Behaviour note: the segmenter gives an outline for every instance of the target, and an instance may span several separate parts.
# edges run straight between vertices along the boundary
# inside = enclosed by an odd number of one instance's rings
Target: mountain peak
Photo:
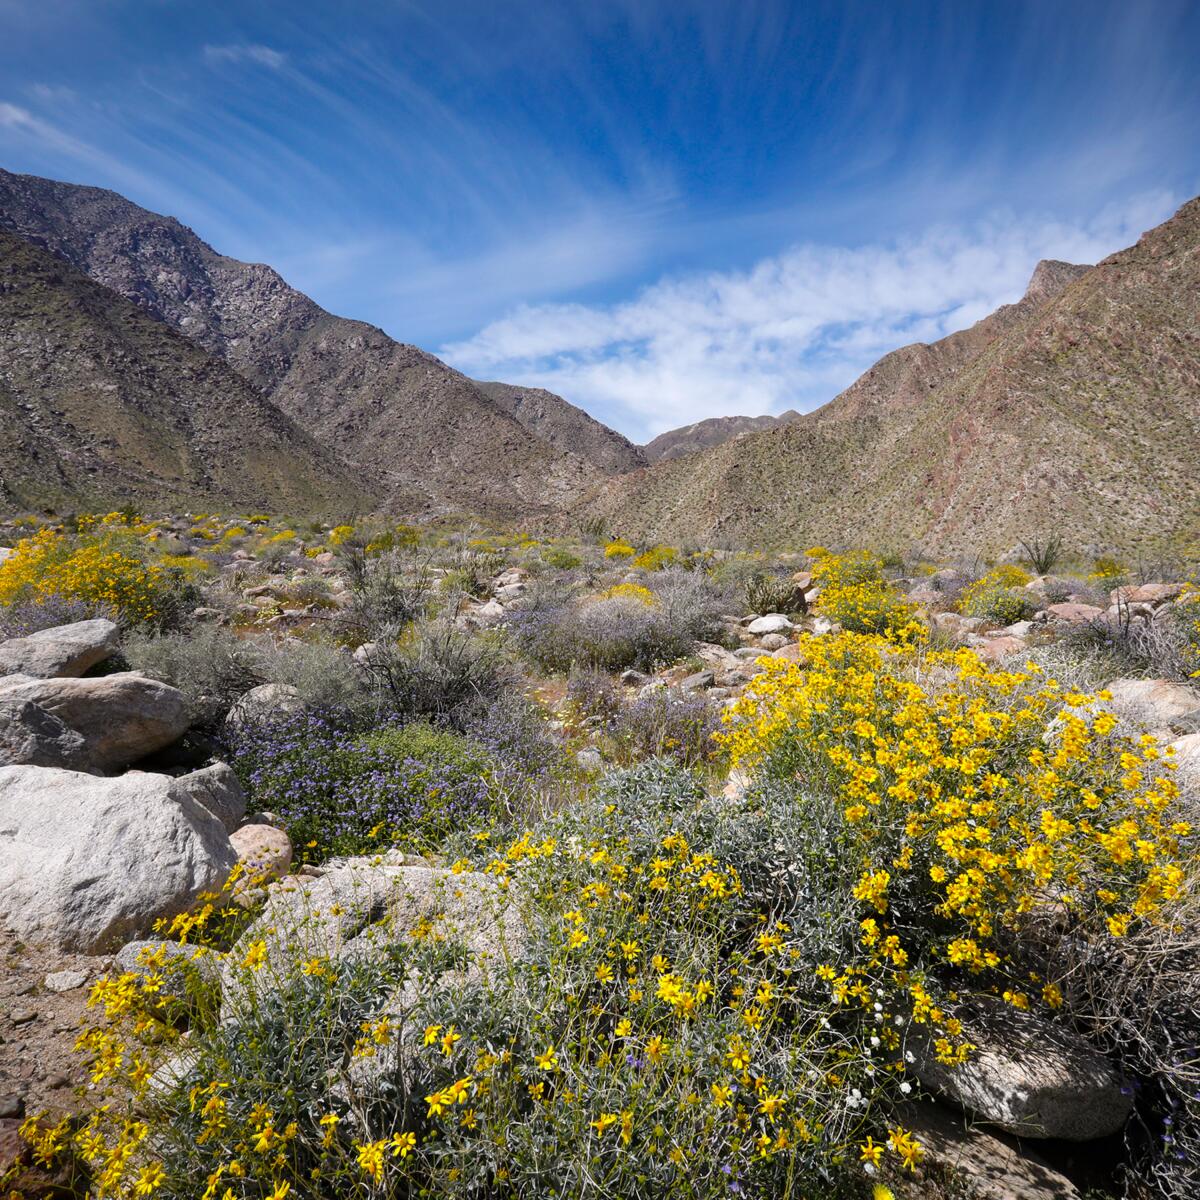
[[[1073,264],[1059,260],[1046,259],[1038,262],[1025,293],[1024,298],[1038,304],[1043,303],[1057,295],[1077,279],[1091,269],[1090,265]]]

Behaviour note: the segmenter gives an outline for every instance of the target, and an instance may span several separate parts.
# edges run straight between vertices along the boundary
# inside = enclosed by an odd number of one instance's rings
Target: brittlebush
[[[829,787],[841,803],[846,851],[854,860],[861,926],[856,968],[909,994],[914,1017],[941,1023],[924,971],[997,993],[1018,1007],[1062,1004],[1057,984],[1031,975],[1014,950],[1024,929],[1040,910],[1064,912],[1080,936],[1120,938],[1139,922],[1153,922],[1181,889],[1192,830],[1178,818],[1170,758],[1149,735],[1136,740],[1117,735],[1117,719],[1103,708],[1107,696],[1068,693],[1032,665],[1022,671],[992,671],[969,649],[934,654],[872,636],[846,634],[803,641],[803,663],[762,659],[763,669],[728,713],[726,730],[718,736],[735,763],[796,781],[799,788]],[[938,1047],[947,1062],[966,1054],[952,1027]]]
[[[151,527],[116,512],[99,518],[80,517],[78,533],[72,536],[63,531],[46,528],[18,542],[12,555],[0,567],[0,604],[37,603],[53,598],[82,601],[130,625],[156,622],[169,607],[179,574],[164,562],[150,562],[142,537]]]

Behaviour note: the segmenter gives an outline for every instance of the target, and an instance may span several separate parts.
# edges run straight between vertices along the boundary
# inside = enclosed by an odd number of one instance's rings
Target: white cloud
[[[801,244],[743,270],[664,279],[627,301],[609,306],[550,304],[519,307],[465,341],[444,346],[439,353],[457,367],[478,377],[497,378],[550,388],[639,439],[710,416],[810,409],[829,399],[887,351],[910,342],[935,340],[1020,297],[1039,258],[1091,263],[1128,244],[1171,213],[1180,200],[1159,192],[1140,195],[1081,223],[1001,214],[968,226],[932,228],[908,240],[852,247]]]
[[[276,71],[285,65],[287,57],[284,53],[260,44],[230,44],[228,45],[206,45],[203,49],[204,60],[210,64],[232,63],[236,64],[250,62]]]

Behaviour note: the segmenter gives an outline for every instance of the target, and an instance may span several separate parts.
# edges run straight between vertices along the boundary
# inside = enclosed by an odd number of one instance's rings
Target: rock
[[[818,617],[813,620],[811,630],[814,635],[821,636],[832,634],[841,630],[840,624],[825,617]]]
[[[1112,696],[1109,706],[1118,715],[1152,730],[1171,730],[1183,733],[1194,732],[1194,724],[1200,717],[1200,693],[1185,684],[1165,679],[1119,678],[1105,685]]]
[[[12,639],[0,643],[0,675],[21,674],[37,678],[78,677],[110,656],[117,647],[119,628],[114,622],[104,619],[92,619],[43,630],[25,637]]]
[[[14,1026],[18,1026],[30,1023],[37,1020],[38,1014],[36,1010],[20,1008],[13,1010],[9,1013],[9,1020]]]
[[[986,639],[981,646],[976,647],[976,652],[980,658],[989,663],[999,662],[1013,655],[1028,650],[1027,643],[1018,637],[1007,636]]]
[[[528,579],[528,573],[525,569],[518,567],[513,567],[504,571],[493,580],[492,585],[493,592],[497,592],[503,588],[521,585]]]
[[[742,797],[751,785],[752,779],[748,771],[736,767],[728,776],[722,790],[722,795],[725,799],[736,800]]]
[[[187,789],[166,776],[134,772],[115,778],[100,778],[76,772],[32,766],[0,767],[0,828],[7,852],[0,858],[0,913],[17,935],[71,952],[98,953],[149,926],[159,917],[170,917],[190,907],[201,892],[219,889],[237,858],[221,822],[192,798]]]
[[[87,982],[88,976],[84,971],[67,969],[49,974],[44,978],[43,983],[47,990],[56,993],[63,993],[82,987]]]
[[[1122,587],[1113,590],[1110,595],[1111,603],[1115,605],[1130,604],[1146,604],[1156,607],[1168,601],[1175,600],[1182,593],[1184,585],[1180,583],[1169,583],[1156,582]]]
[[[928,1038],[911,1039],[907,1048],[914,1055],[910,1069],[922,1085],[1004,1131],[1025,1138],[1085,1141],[1110,1135],[1122,1127],[1131,1109],[1131,1097],[1110,1061],[1066,1027],[994,999],[981,997],[952,1014],[963,1022],[964,1037],[976,1046],[966,1063],[952,1068],[938,1062]]]
[[[504,606],[498,600],[493,598],[475,608],[470,615],[480,622],[487,623],[492,623],[503,618],[505,614]]]
[[[784,634],[776,633],[770,633],[765,635],[761,639],[761,645],[764,650],[769,651],[774,651],[779,649],[788,644],[789,640]]]
[[[687,676],[678,685],[683,691],[695,691],[704,690],[712,687],[715,680],[714,672],[710,670],[704,670]]]
[[[495,598],[502,603],[510,603],[525,594],[527,587],[525,583],[521,582],[517,582],[508,585],[497,587],[494,592]]]
[[[378,642],[372,641],[364,643],[356,648],[352,654],[353,661],[359,665],[365,667],[370,666],[382,658],[381,646]]]
[[[287,978],[289,968],[310,957],[347,958],[385,954],[389,945],[408,942],[414,929],[421,925],[427,936],[459,944],[467,951],[463,979],[485,978],[495,963],[524,955],[529,936],[503,888],[491,877],[476,873],[457,874],[447,869],[406,862],[401,854],[344,859],[315,879],[294,875],[270,890],[263,913],[244,933],[229,958],[239,963],[250,944],[263,941],[270,970],[260,973],[264,979]],[[234,1008],[245,998],[233,970],[226,963],[224,1006]]]
[[[83,737],[89,762],[100,770],[114,771],[174,742],[188,728],[189,720],[185,697],[175,688],[133,672],[124,672],[96,678],[65,678],[39,679],[16,674],[0,680],[0,699],[32,701]]]
[[[226,717],[224,725],[226,732],[235,733],[249,726],[282,716],[306,711],[306,706],[298,690],[290,685],[275,683],[267,683],[252,688],[237,700]]]
[[[796,584],[798,590],[803,593],[807,592],[811,589],[813,580],[811,571],[799,571],[792,574],[791,581]]]
[[[23,1097],[13,1094],[0,1095],[0,1119],[18,1119],[24,1116],[25,1108]]]
[[[251,880],[256,883],[281,878],[286,875],[291,865],[293,854],[292,844],[284,831],[268,824],[248,824],[241,827],[229,836],[239,861],[246,869]]]
[[[85,771],[91,770],[83,737],[37,704],[29,700],[0,699],[0,765],[34,765]]]
[[[599,751],[592,747],[585,747],[576,752],[576,761],[580,768],[586,771],[593,772],[601,770],[603,766],[603,759]]]
[[[773,613],[760,616],[751,621],[747,627],[750,634],[758,635],[787,632],[793,628],[793,624],[785,614]]]
[[[621,673],[620,678],[621,683],[627,686],[639,686],[646,683],[649,677],[645,674],[632,668],[628,668]]]
[[[129,973],[143,976],[162,969],[169,971],[194,966],[204,978],[216,978],[219,972],[219,959],[204,947],[157,939],[139,939],[127,943],[118,950],[113,959],[115,970],[121,974]],[[150,965],[161,961],[162,966]]]
[[[805,662],[806,655],[804,646],[799,641],[786,644],[775,651],[771,657],[785,661],[796,662]]]
[[[195,620],[223,624],[228,624],[228,619],[226,615],[222,610],[210,607],[201,606],[192,610],[192,615]]]
[[[1031,631],[1033,627],[1032,622],[1027,620],[1022,620],[1005,627],[986,636],[1019,637],[1026,637]]]
[[[232,767],[225,763],[215,763],[210,766],[179,777],[175,781],[177,786],[187,791],[191,798],[219,819],[226,831],[232,834],[244,821],[246,810],[246,798],[238,778]]]
[[[740,648],[733,652],[734,657],[742,662],[753,661],[763,656],[763,651],[761,647],[753,646],[738,647]]]
[[[1094,621],[1104,616],[1104,610],[1092,605],[1074,602],[1066,602],[1047,605],[1045,611],[1049,618],[1070,624],[1082,624]]]
[[[970,1200],[1082,1200],[1081,1194],[1069,1180],[1031,1151],[973,1126],[961,1116],[938,1104],[908,1104],[897,1114],[896,1121],[912,1133],[925,1151],[921,1169],[933,1168],[938,1172],[951,1171],[957,1182],[967,1186]]]

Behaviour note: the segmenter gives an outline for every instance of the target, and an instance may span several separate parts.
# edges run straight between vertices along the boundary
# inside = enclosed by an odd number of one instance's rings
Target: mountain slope
[[[1200,200],[1193,200],[1162,226],[1090,270],[1052,263],[1040,264],[1025,298],[932,345],[914,345],[889,354],[828,405],[782,427],[634,473],[588,503],[586,510],[629,536],[679,539],[699,537],[777,544],[919,544],[934,552],[1005,550],[1036,529],[1057,528],[1075,549],[1099,546],[1135,547],[1200,533]]]
[[[549,390],[495,382],[473,381],[479,389],[534,434],[560,450],[577,455],[606,475],[621,474],[646,464],[641,450],[622,435],[604,425],[579,408]]]
[[[146,505],[211,503],[300,514],[354,511],[370,501],[345,467],[253,389],[228,365],[43,249],[10,234],[0,233],[0,499],[10,508],[117,506],[130,501]]]
[[[642,447],[645,458],[651,464],[687,456],[749,434],[775,428],[800,416],[792,409],[778,416],[764,415],[755,417],[741,416],[710,418],[660,434]]]
[[[243,263],[217,253],[180,222],[146,211],[113,192],[0,171],[0,227],[43,246],[225,360],[303,427],[345,459],[398,510],[461,508],[488,513],[527,515],[554,508],[597,482],[600,472],[576,455],[565,453],[530,432],[464,376],[416,347],[399,344],[371,325],[332,316],[264,265]]]

